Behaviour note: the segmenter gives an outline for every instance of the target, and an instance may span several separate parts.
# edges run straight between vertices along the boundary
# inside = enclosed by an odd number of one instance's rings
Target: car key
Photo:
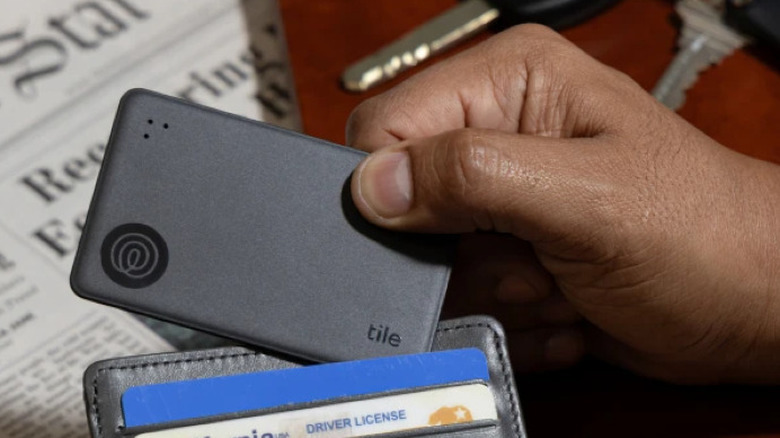
[[[579,23],[599,13],[620,0],[466,0],[430,21],[420,26],[373,54],[360,60],[346,69],[342,76],[342,81],[345,88],[351,91],[364,91],[395,76],[399,73],[456,44],[476,34],[498,20],[504,23],[536,22],[559,29]]]
[[[679,109],[685,103],[685,93],[697,80],[700,73],[711,66],[718,63],[738,49],[751,42],[750,38],[727,26],[724,21],[725,0],[681,0],[675,7],[683,23],[678,42],[679,51],[651,93],[663,104],[673,110]]]

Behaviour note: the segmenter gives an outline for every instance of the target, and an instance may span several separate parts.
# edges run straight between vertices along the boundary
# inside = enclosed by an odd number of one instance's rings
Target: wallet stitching
[[[236,358],[263,355],[261,352],[250,352],[248,353],[238,353],[226,355],[216,355],[194,358],[170,360],[125,366],[111,366],[97,369],[92,382],[92,395],[91,406],[95,415],[98,437],[103,437],[102,422],[98,402],[98,378],[102,373],[113,371],[133,370],[145,368],[152,368],[185,363],[199,362],[232,359]],[[486,328],[490,330],[501,367],[504,386],[509,396],[509,403],[513,418],[513,428],[516,436],[521,437],[519,422],[519,405],[515,399],[510,382],[510,375],[507,363],[503,351],[499,334],[492,325],[485,323],[476,323],[474,324],[463,324],[450,327],[439,328],[435,331],[442,333],[471,328]]]
[[[227,355],[216,355],[194,358],[170,360],[125,366],[112,366],[98,369],[92,382],[93,390],[92,407],[96,418],[98,438],[103,436],[102,423],[98,402],[98,387],[97,382],[100,374],[110,371],[116,371],[133,370],[145,368],[152,368],[185,363],[199,362],[230,359],[242,357],[255,356],[264,354],[260,352],[252,352],[250,353],[238,353]]]
[[[522,437],[520,425],[519,403],[515,400],[515,396],[510,383],[511,377],[508,364],[504,355],[500,336],[496,329],[491,324],[485,323],[477,323],[475,324],[463,324],[452,327],[448,327],[437,329],[437,332],[444,332],[475,327],[486,328],[491,332],[493,338],[494,346],[501,364],[502,376],[505,389],[509,399],[509,406],[513,419],[512,423],[515,436]]]

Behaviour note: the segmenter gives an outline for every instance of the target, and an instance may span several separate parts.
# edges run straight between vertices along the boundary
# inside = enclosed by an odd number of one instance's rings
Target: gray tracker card
[[[447,283],[454,240],[448,236],[427,236],[387,232],[364,221],[352,203],[348,178],[365,153],[144,90],[131,90],[121,100],[71,275],[71,287],[80,296],[315,361],[334,361],[429,351]]]

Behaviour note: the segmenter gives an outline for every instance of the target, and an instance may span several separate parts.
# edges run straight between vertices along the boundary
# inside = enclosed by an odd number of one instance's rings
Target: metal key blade
[[[699,35],[689,44],[681,48],[652,91],[653,96],[670,109],[676,110],[682,107],[686,99],[686,92],[698,79],[699,74],[709,66],[711,57],[709,49],[706,45],[707,37],[703,35]]]
[[[468,0],[461,3],[430,21],[418,27],[394,42],[384,47],[377,52],[357,62],[346,69],[342,76],[342,81],[346,89],[353,91],[363,91],[389,79],[454,44],[470,37],[482,30],[499,16],[499,11],[484,0]]]
[[[750,42],[748,38],[725,25],[723,21],[724,0],[680,0],[676,8],[683,22],[683,26],[679,39],[679,52],[655,87],[652,93],[661,103],[674,110],[681,108],[686,99],[685,93],[697,80],[700,73],[714,64],[718,64],[737,49]]]

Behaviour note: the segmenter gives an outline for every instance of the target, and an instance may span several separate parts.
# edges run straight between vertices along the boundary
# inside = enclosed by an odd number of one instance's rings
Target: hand
[[[626,76],[595,61],[559,35],[541,26],[523,25],[504,32],[462,54],[434,66],[388,92],[364,102],[354,112],[347,127],[348,144],[373,152],[354,172],[352,195],[363,216],[378,225],[397,230],[438,233],[479,233],[467,235],[459,253],[469,260],[459,263],[450,283],[466,312],[493,307],[509,329],[516,368],[540,369],[573,363],[586,351],[647,376],[678,382],[780,382],[780,262],[778,254],[780,173],[775,165],[742,156],[716,143],[654,100]]]

